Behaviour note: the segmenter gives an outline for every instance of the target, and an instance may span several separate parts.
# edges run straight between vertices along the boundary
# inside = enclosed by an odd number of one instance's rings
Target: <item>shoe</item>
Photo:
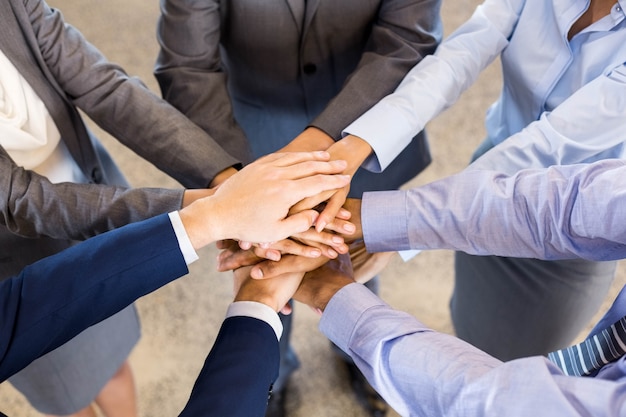
[[[370,417],[382,417],[386,416],[389,407],[383,398],[375,391],[355,364],[351,362],[343,361],[346,365],[351,386],[358,400],[365,409]]]
[[[268,405],[266,410],[265,417],[285,417],[286,415],[285,407],[286,401],[286,387],[282,387],[284,388],[279,391],[274,391],[269,398]]]

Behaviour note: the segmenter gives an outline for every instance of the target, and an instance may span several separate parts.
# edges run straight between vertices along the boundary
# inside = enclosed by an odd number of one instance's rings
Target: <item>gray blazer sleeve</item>
[[[217,140],[221,146],[231,154],[243,161],[250,161],[252,157],[245,133],[235,120],[226,81],[227,76],[223,70],[220,55],[220,42],[221,28],[219,2],[213,0],[194,2],[183,0],[161,0],[162,13],[159,19],[157,29],[158,39],[161,47],[155,70],[155,75],[164,98]]]
[[[46,236],[52,238],[82,240],[123,225],[179,209],[182,202],[183,190],[149,189],[151,188],[127,189],[122,187],[101,185],[66,183],[53,184],[44,177],[17,166],[0,146],[0,201],[0,223],[16,234],[27,237],[39,237]],[[106,202],[106,204],[94,204],[94,202]]]
[[[348,78],[340,91],[317,118],[310,124],[324,131],[336,140],[340,139],[342,130],[385,96],[393,92],[410,69],[422,60],[425,56],[434,52],[442,36],[442,23],[440,17],[441,0],[386,0],[381,3],[377,20],[373,26],[367,46],[357,67]]]
[[[64,23],[60,13],[39,0],[24,0],[40,52],[53,78],[68,98],[100,126],[138,154],[189,188],[206,188],[215,175],[227,167],[237,165],[241,162],[229,154],[212,138],[169,104],[154,94],[139,80],[129,76],[118,66],[110,62],[74,28]]]

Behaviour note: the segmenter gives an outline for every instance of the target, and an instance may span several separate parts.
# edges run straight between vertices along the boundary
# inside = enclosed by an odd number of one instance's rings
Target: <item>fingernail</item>
[[[337,252],[332,249],[329,249],[328,251],[328,255],[332,258],[336,258],[338,256]]]
[[[321,251],[318,249],[313,249],[309,251],[309,256],[313,258],[317,258],[317,257],[321,256]]]
[[[352,224],[346,224],[343,226],[343,230],[349,233],[352,233],[356,231],[356,226]]]
[[[259,279],[263,278],[263,273],[261,269],[257,268],[253,268],[250,273],[252,278]]]
[[[333,236],[332,238],[332,242],[334,243],[341,244],[344,242],[344,239],[339,236]]]

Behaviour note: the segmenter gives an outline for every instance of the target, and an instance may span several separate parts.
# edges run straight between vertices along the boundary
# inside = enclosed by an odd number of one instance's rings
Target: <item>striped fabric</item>
[[[566,375],[575,376],[586,376],[591,374],[605,365],[618,359],[626,353],[626,317],[623,317],[615,323],[601,332],[589,337],[579,344],[557,351],[548,354],[548,358],[558,366],[559,366]]]

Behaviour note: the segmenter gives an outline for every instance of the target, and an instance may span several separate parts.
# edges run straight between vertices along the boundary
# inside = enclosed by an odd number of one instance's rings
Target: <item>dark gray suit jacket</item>
[[[316,126],[338,141],[343,129],[383,97],[391,93],[410,69],[426,55],[434,51],[441,36],[440,0],[245,0],[229,1],[207,0],[161,0],[162,10],[158,33],[161,50],[155,71],[163,96],[208,132],[217,137],[239,142],[248,138],[256,157],[281,148],[308,126]],[[421,134],[383,174],[358,174],[351,185],[354,191],[395,188],[421,171],[431,161],[424,138]]]
[[[94,184],[113,184],[121,177],[118,170],[88,130],[78,112],[78,107],[99,125],[125,145],[189,188],[206,187],[218,172],[240,162],[225,151],[208,135],[167,103],[151,92],[137,79],[130,77],[118,66],[107,61],[95,47],[87,42],[77,30],[65,24],[59,11],[52,9],[42,0],[6,0],[0,2],[0,48],[42,99],[56,124],[67,147],[84,174]],[[4,152],[0,152],[0,198],[2,202],[0,221],[0,278],[16,274],[27,264],[63,249],[71,244],[67,239],[82,239],[123,224],[180,208],[182,193],[155,189],[134,191],[114,187],[65,185],[52,189],[49,182],[17,168]],[[40,239],[24,239],[14,234],[24,235]]]

